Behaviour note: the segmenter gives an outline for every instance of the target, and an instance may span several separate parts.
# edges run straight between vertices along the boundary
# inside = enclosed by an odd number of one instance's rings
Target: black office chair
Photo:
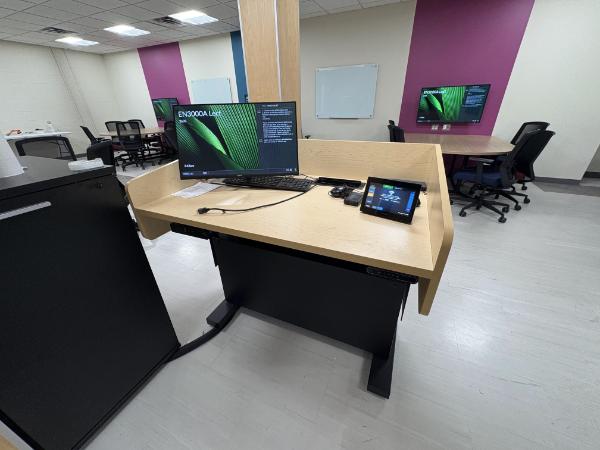
[[[105,141],[105,139],[95,137],[89,129],[88,127],[84,126],[80,126],[83,131],[86,135],[90,141],[90,142],[92,145],[99,142]]]
[[[69,140],[65,137],[59,136],[50,136],[48,137],[36,137],[23,139],[15,141],[15,146],[19,155],[22,156],[34,156],[54,159],[71,160],[76,161],[77,159]]]
[[[135,122],[140,126],[138,127],[142,129],[146,127],[145,126],[142,120],[138,119],[129,119],[128,121],[129,123],[134,122]]]
[[[520,174],[518,183],[522,185],[522,190],[527,190],[526,183],[531,182],[535,180],[534,163],[546,146],[550,140],[555,134],[555,132],[548,130],[543,130],[532,134],[528,142],[526,147],[522,149],[515,159],[514,166],[516,172]]]
[[[522,137],[529,133],[546,130],[550,124],[546,122],[524,122],[513,138],[510,143],[513,145],[516,145]]]
[[[515,209],[520,211],[521,207],[516,199],[509,194],[523,196],[525,203],[529,203],[528,195],[515,193],[513,186],[516,181],[514,163],[519,154],[528,144],[534,134],[527,134],[520,139],[511,152],[506,155],[500,161],[486,158],[472,157],[467,160],[478,165],[474,168],[467,168],[454,173],[453,180],[458,192],[467,183],[471,184],[469,191],[472,201],[461,209],[459,215],[464,218],[468,209],[473,208],[480,209],[484,207],[500,215],[498,222],[503,223],[507,221],[504,215],[509,211],[509,205],[495,200],[489,200],[488,197],[493,196],[497,197],[502,196],[512,200],[515,204]]]
[[[144,163],[145,159],[145,147],[138,123],[116,122],[116,129],[118,137],[118,150],[124,151],[126,155],[120,155],[115,159],[121,163],[122,170],[125,171],[127,166],[134,164],[145,169]]]
[[[405,142],[404,130],[401,128],[395,125],[395,123],[393,120],[389,120],[388,127],[388,128],[390,135],[390,142]]]
[[[87,149],[87,159],[90,160],[97,158],[101,158],[105,165],[115,165],[115,160],[112,142],[108,140],[104,140],[91,144]]]
[[[106,127],[109,132],[117,132],[117,124],[122,122],[118,121],[108,121],[104,123]]]

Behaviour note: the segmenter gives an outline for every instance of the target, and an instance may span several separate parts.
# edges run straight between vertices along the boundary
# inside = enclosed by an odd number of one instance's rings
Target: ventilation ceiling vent
[[[59,34],[67,34],[72,33],[74,32],[70,31],[54,27],[47,27],[40,30],[43,32]]]
[[[180,21],[171,17],[167,16],[163,17],[152,19],[153,23],[154,22],[165,24],[174,25],[182,25],[184,24]]]

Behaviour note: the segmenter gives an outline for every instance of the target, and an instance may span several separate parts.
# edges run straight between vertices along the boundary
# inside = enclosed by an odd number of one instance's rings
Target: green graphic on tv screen
[[[153,109],[157,120],[162,121],[173,121],[173,114],[172,109],[174,105],[178,105],[178,98],[159,98],[152,100]]]
[[[418,108],[417,119],[417,123],[479,123],[481,119],[488,94],[490,86],[488,83],[481,85],[445,86],[426,88],[422,88]]]

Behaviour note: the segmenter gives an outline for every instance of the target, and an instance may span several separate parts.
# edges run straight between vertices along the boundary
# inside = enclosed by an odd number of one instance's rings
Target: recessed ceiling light
[[[72,36],[67,36],[69,37],[65,37],[57,39],[56,38],[56,42],[66,43],[67,44],[79,46],[88,46],[97,45],[98,43],[99,42],[88,40],[86,40],[78,37]]]
[[[141,30],[129,25],[118,25],[113,27],[105,28],[104,30],[122,35],[129,36],[138,36],[150,34],[150,31]]]
[[[204,24],[219,21],[215,18],[207,15],[206,14],[196,10],[190,10],[170,15],[168,16],[185,23],[196,25],[200,25]]]

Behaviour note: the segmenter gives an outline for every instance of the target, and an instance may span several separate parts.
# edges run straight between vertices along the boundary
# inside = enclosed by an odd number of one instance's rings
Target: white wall
[[[302,20],[300,24],[301,46],[302,134],[319,138],[362,140],[389,140],[389,135],[386,127],[389,119],[397,121],[401,105],[415,9],[415,1],[406,2],[334,15],[324,16]],[[374,115],[374,119],[315,119],[315,70],[320,67],[360,64],[377,63],[379,67]]]
[[[119,116],[111,120],[118,120],[141,119],[147,127],[157,127],[157,121],[153,109],[150,95],[148,90],[141,63],[137,50],[122,52],[104,55],[104,60],[106,67],[108,78],[116,97],[116,103],[118,107]]]
[[[0,101],[3,105],[0,109],[0,130],[4,133],[16,128],[27,131],[45,127],[46,121],[50,120],[57,130],[72,131],[73,135],[68,136],[76,153],[84,153],[89,142],[78,127],[84,124],[57,65],[50,48],[40,46],[4,41],[0,41]]]
[[[522,122],[540,120],[549,122],[556,134],[535,164],[537,176],[571,179],[581,179],[597,149],[600,142],[598,127],[600,123],[599,95],[596,88],[600,71],[600,0],[536,0],[499,114],[493,134],[506,139],[511,139]]]
[[[190,97],[193,102],[193,97],[191,87],[191,82],[195,80],[211,78],[229,78],[232,94],[232,100],[237,103],[238,97],[235,72],[230,34],[226,33],[218,35],[198,39],[182,41],[179,45]]]

